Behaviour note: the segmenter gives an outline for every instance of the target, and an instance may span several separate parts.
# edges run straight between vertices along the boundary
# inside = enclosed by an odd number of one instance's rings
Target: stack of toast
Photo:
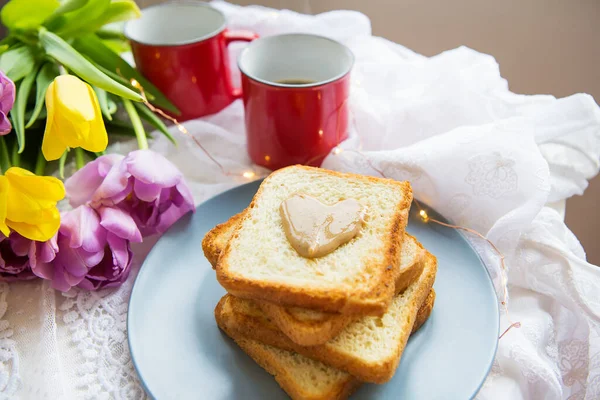
[[[203,240],[204,254],[216,270],[218,282],[229,292],[219,302],[215,310],[217,325],[263,368],[273,375],[281,387],[294,399],[345,399],[363,382],[384,383],[393,377],[409,336],[425,322],[433,309],[435,294],[432,288],[437,270],[437,260],[413,237],[404,232],[413,195],[409,183],[330,171],[312,167],[294,166],[276,171],[264,180],[248,208],[210,231]],[[353,199],[366,209],[360,230],[356,235],[327,254],[313,258],[302,257],[291,243],[284,229],[280,209],[282,203],[299,192],[331,207],[347,199]]]

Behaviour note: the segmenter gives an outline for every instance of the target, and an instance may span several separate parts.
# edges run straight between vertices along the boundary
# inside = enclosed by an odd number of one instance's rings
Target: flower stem
[[[0,136],[0,167],[4,173],[5,172],[11,167],[10,159],[7,146],[5,140],[3,136]]]
[[[45,173],[46,164],[46,160],[41,151],[40,150],[37,157],[35,166],[34,173],[39,176],[43,176]]]
[[[65,165],[68,153],[68,151],[65,151],[59,160],[59,175],[61,179],[64,179],[64,175]]]
[[[19,167],[20,165],[20,161],[19,146],[16,140],[13,145],[11,157],[13,167],[14,166]]]
[[[85,164],[84,153],[82,149],[80,148],[75,148],[75,157],[76,167],[77,169],[81,169]]]
[[[123,98],[123,102],[125,109],[128,114],[132,124],[138,143],[138,147],[143,150],[148,149],[148,144],[145,130],[142,123],[138,113],[131,101],[127,99]]]

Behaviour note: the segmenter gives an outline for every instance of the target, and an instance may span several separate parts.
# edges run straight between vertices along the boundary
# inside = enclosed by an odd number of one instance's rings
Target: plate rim
[[[160,240],[172,230],[179,221],[191,213],[189,212],[177,221],[161,235],[146,256],[140,267],[133,283],[132,290],[129,298],[127,302],[128,306],[126,324],[126,334],[130,357],[139,381],[146,394],[152,399],[156,399],[156,397],[149,388],[140,370],[133,348],[132,337],[129,333],[132,325],[131,308],[138,281],[142,275],[144,266],[155,251]],[[461,230],[453,229],[462,238],[477,257],[479,263],[485,272],[493,294],[496,300],[494,303],[494,312],[496,313],[497,329],[493,352],[490,362],[486,369],[484,377],[468,398],[472,399],[477,395],[485,383],[489,375],[498,351],[500,330],[501,315],[499,303],[500,300],[496,291],[492,277],[484,261],[472,244]],[[256,185],[257,189],[265,178],[262,178],[257,180],[238,185],[205,199],[194,208],[194,214],[201,206],[210,201],[226,195],[230,192],[236,190],[246,187]],[[441,218],[442,222],[448,222],[448,219],[431,207],[427,205],[430,214],[436,214]],[[419,204],[427,204],[419,200]]]

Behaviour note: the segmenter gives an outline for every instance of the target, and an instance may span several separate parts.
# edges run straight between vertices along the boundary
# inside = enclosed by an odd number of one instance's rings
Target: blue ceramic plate
[[[135,283],[130,302],[128,317],[129,343],[134,364],[147,392],[156,399],[283,399],[288,398],[274,380],[217,328],[214,318],[214,307],[225,292],[216,280],[214,272],[203,254],[201,243],[206,231],[247,207],[260,182],[254,182],[226,192],[200,205],[195,214],[184,217],[159,240],[145,261]],[[499,314],[496,297],[489,275],[477,255],[460,234],[451,229],[420,222],[413,208],[408,229],[430,252],[437,256],[439,265],[435,288],[437,296],[431,317],[417,333],[410,338],[399,367],[393,379],[385,385],[364,384],[351,399],[469,399],[475,395],[489,371],[495,354],[499,329]]]

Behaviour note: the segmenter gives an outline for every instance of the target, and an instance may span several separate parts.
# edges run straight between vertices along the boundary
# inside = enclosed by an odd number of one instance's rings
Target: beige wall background
[[[463,45],[494,56],[500,64],[501,73],[508,81],[512,92],[528,94],[550,94],[561,97],[580,92],[590,93],[600,103],[600,0],[346,0],[232,0],[233,3],[244,5],[256,4],[314,14],[336,9],[349,9],[364,12],[371,20],[374,34],[402,44],[422,54],[430,56]],[[595,209],[600,202],[600,178],[596,176],[583,196],[575,196],[567,201],[566,222],[583,244],[591,263],[600,265],[600,245],[597,233],[600,229],[600,213]],[[137,0],[142,7],[161,2],[161,0]]]

